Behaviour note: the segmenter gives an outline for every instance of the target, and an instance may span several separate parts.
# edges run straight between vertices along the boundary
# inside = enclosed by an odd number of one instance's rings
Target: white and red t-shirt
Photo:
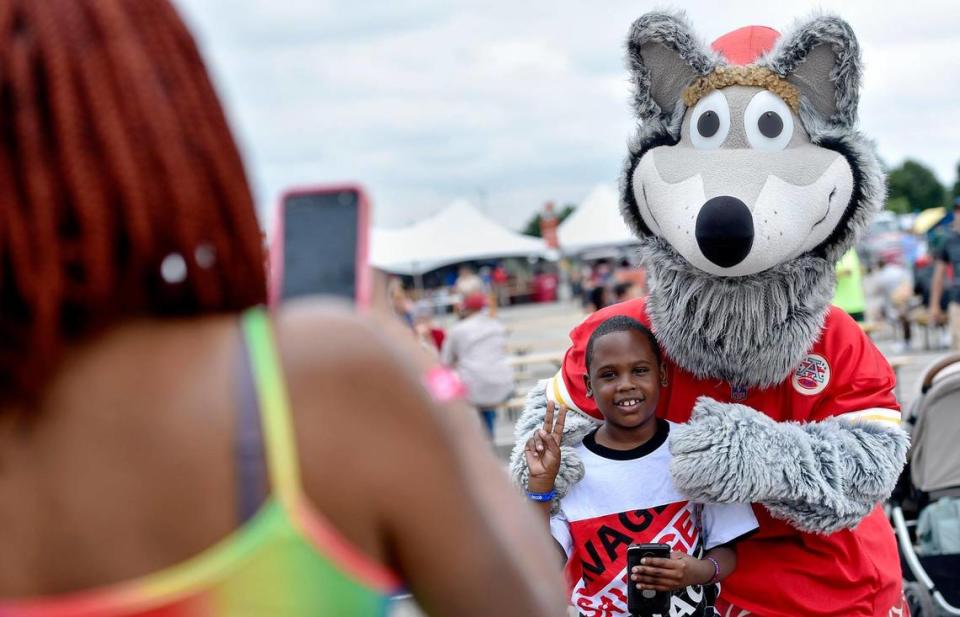
[[[764,617],[792,617],[811,615],[822,617],[887,617],[901,601],[901,571],[895,538],[880,505],[856,527],[826,535],[801,532],[782,520],[774,519],[762,505],[753,505],[760,530],[737,545],[738,568],[723,584],[724,599]],[[854,422],[875,422],[889,426],[900,426],[899,405],[894,395],[895,377],[889,363],[855,322],[841,310],[831,306],[820,337],[791,376],[779,385],[762,390],[738,388],[722,380],[699,379],[666,359],[668,385],[661,390],[657,415],[673,422],[687,422],[697,399],[705,395],[722,402],[742,403],[779,421],[813,422],[835,417]],[[587,340],[598,324],[615,315],[627,315],[649,326],[644,298],[617,304],[592,314],[571,332],[572,347],[567,351],[561,371],[548,383],[547,396],[598,418],[595,404],[583,392],[584,355]],[[625,476],[619,480],[624,485],[630,480]]]
[[[749,504],[697,505],[684,498],[674,486],[670,476],[669,423],[659,419],[656,436],[640,447],[627,451],[612,450],[596,443],[594,430],[576,449],[585,469],[584,478],[570,489],[560,503],[559,513],[551,517],[551,533],[567,554],[566,576],[570,601],[585,617],[613,617],[627,614],[627,549],[630,544],[667,543],[675,550],[700,557],[704,551],[732,541],[756,529],[757,521]],[[707,616],[704,590],[699,584],[674,593],[669,617]]]

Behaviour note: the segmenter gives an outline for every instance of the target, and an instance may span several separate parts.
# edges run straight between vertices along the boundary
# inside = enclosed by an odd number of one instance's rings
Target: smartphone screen
[[[362,242],[362,230],[361,195],[354,189],[290,193],[282,200],[283,234],[282,299],[315,294],[332,295],[353,301],[358,298],[358,266],[359,256],[358,243]]]

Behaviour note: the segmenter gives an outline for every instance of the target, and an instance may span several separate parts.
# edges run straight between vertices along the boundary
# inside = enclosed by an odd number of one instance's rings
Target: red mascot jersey
[[[900,604],[901,570],[893,533],[880,505],[853,530],[843,530],[827,535],[801,532],[782,520],[774,519],[764,507],[755,503],[754,508],[760,531],[737,545],[738,567],[723,585],[723,599],[756,614],[771,617],[819,616],[824,617],[887,617]],[[662,390],[657,414],[673,422],[687,422],[698,397],[707,395],[719,401],[745,404],[779,421],[811,422],[837,415],[853,421],[875,421],[899,427],[899,405],[893,393],[895,377],[887,361],[855,322],[841,310],[831,306],[821,336],[795,370],[783,383],[769,389],[736,389],[723,380],[700,380],[666,359],[668,386]],[[585,347],[596,325],[615,315],[627,315],[649,327],[644,298],[613,305],[591,315],[570,332],[573,344],[566,353],[562,369],[547,385],[548,398],[600,419],[593,401],[585,396],[583,383]]]

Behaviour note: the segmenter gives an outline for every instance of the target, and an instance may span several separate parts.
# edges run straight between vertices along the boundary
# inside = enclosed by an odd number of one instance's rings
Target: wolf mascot
[[[661,394],[659,415],[684,424],[671,436],[673,482],[695,501],[753,503],[761,529],[737,545],[738,569],[723,584],[724,614],[778,617],[902,615],[901,574],[894,537],[879,505],[889,494],[904,463],[908,441],[900,426],[891,367],[853,320],[829,303],[835,283],[834,266],[884,201],[884,178],[871,144],[855,129],[861,66],[858,43],[846,22],[830,16],[815,17],[784,37],[769,28],[747,27],[724,36],[708,48],[700,43],[682,16],[652,12],[635,21],[629,34],[627,52],[640,126],[630,145],[621,181],[621,211],[639,240],[641,258],[650,279],[650,296],[600,310],[573,330],[561,372],[533,390],[517,427],[518,441],[510,463],[517,483],[526,484],[523,445],[543,420],[547,399],[570,406],[562,447],[563,459],[556,487],[561,496],[582,477],[582,465],[569,446],[578,444],[600,417],[584,390],[584,347],[596,324],[615,314],[627,314],[652,327],[667,355],[668,385]],[[620,546],[607,556],[618,562]]]

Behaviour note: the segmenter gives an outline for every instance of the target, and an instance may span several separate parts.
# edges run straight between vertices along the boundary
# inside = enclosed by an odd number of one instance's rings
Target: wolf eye
[[[793,117],[791,111],[784,101],[765,89],[753,95],[744,112],[744,128],[749,144],[755,149],[769,151],[776,151],[783,150],[791,140],[793,133]]]
[[[694,107],[691,113],[690,130],[690,139],[694,147],[701,149],[712,149],[719,148],[725,140],[730,127],[729,107],[725,96],[719,91],[715,90],[707,96],[701,99]]]
[[[700,117],[697,124],[697,129],[701,136],[708,138],[714,136],[719,129],[719,119],[715,111],[709,110],[702,115]]]
[[[777,137],[782,133],[783,127],[783,122],[777,112],[769,111],[762,114],[758,121],[758,127],[761,134],[766,137],[772,139]]]

